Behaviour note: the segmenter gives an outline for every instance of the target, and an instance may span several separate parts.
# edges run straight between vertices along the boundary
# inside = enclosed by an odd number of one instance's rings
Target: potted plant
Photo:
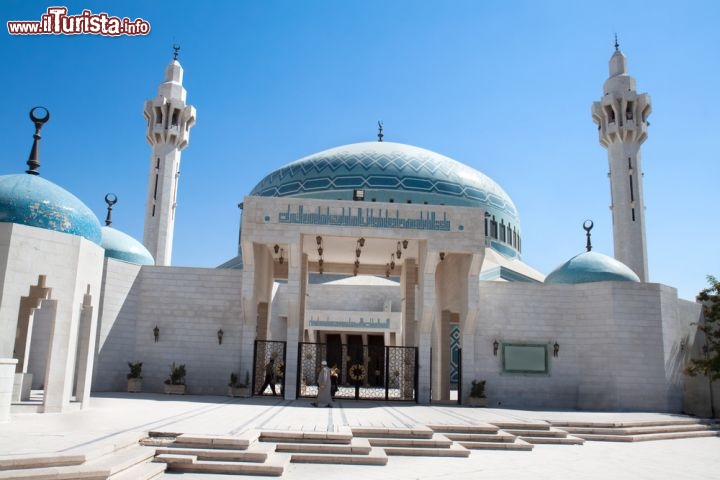
[[[185,364],[177,365],[177,367],[174,361],[171,366],[170,375],[165,381],[164,392],[167,394],[185,394],[186,385],[185,384],[185,379],[186,373]]]
[[[250,397],[249,377],[249,373],[247,370],[245,373],[245,378],[243,383],[239,383],[237,375],[234,372],[230,374],[230,381],[228,384],[228,396],[235,397]]]
[[[467,406],[483,407],[487,406],[487,400],[485,392],[486,381],[484,380],[476,381],[478,380],[473,380],[471,386],[470,394],[467,400]]]
[[[127,392],[142,392],[142,378],[141,374],[142,368],[142,362],[127,362],[130,370],[127,376],[128,383],[127,384]]]

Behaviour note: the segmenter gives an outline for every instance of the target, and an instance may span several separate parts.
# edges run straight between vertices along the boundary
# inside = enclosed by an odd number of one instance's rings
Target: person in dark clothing
[[[271,388],[273,396],[276,396],[275,383],[275,369],[274,358],[271,358],[269,362],[265,367],[265,375],[264,382],[258,394],[258,395],[262,395],[268,386]]]

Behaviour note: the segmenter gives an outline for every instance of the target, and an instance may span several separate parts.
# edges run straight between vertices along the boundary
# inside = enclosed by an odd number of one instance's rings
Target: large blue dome
[[[106,226],[102,228],[102,240],[101,245],[105,250],[105,256],[132,263],[142,265],[154,265],[155,262],[150,252],[138,241],[125,233],[110,227]]]
[[[520,224],[516,207],[505,191],[494,181],[479,171],[443,155],[414,146],[389,142],[366,142],[337,147],[308,156],[278,169],[266,176],[249,194],[254,196],[295,197],[336,200],[352,200],[355,190],[364,190],[364,201],[411,203],[479,207],[483,208],[490,214],[487,241],[489,246],[506,255],[516,257],[520,248]]]
[[[557,268],[546,277],[545,283],[550,284],[570,284],[587,283],[605,281],[625,281],[640,282],[639,278],[631,269],[621,262],[613,258],[603,254],[591,251],[589,252],[584,252],[572,258]]]
[[[36,175],[23,174],[0,176],[0,222],[14,223],[67,233],[81,236],[96,244],[100,244],[101,238],[101,231],[99,221],[92,211],[76,197],[59,186]]]

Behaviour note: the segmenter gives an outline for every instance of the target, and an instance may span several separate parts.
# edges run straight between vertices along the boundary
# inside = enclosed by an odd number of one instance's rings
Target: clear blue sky
[[[0,137],[2,174],[23,172],[31,144],[32,126],[26,114],[33,105],[46,105],[53,115],[43,131],[41,175],[76,194],[104,220],[106,192],[118,194],[113,226],[141,240],[150,150],[144,139],[143,102],[155,96],[174,43],[180,43],[189,103],[196,107],[198,120],[182,159],[173,260],[175,265],[216,266],[236,254],[240,201],[267,172],[301,157],[333,146],[376,139],[376,120],[384,120],[386,140],[412,144],[436,151],[477,168],[498,182],[513,199],[520,213],[525,261],[545,274],[584,248],[583,220],[595,221],[593,241],[597,251],[613,255],[607,159],[590,116],[591,103],[600,98],[616,31],[639,91],[651,94],[653,105],[649,138],[642,148],[650,280],[677,287],[682,298],[691,298],[706,285],[706,274],[720,275],[717,185],[720,174],[717,141],[720,136],[720,3],[713,1],[377,1],[198,1],[50,2],[3,0],[0,4],[3,31],[0,35]],[[48,6],[66,5],[71,15],[86,9],[132,19],[141,17],[152,24],[149,36],[113,38],[89,35],[63,36],[10,36],[4,24],[9,20],[39,20]]]

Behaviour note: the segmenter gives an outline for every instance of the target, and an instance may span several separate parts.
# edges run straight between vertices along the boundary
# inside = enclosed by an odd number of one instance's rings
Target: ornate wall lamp
[[[274,253],[277,254],[279,253],[279,250],[280,248],[278,244],[275,244],[273,248],[274,249]]]
[[[494,340],[493,345],[493,355],[496,356],[497,356],[498,350],[500,345],[498,341],[496,340]]]
[[[159,340],[159,335],[160,331],[158,326],[157,325],[153,328],[154,341],[156,344]]]
[[[221,328],[217,332],[218,344],[221,345],[223,340],[224,332]]]
[[[407,249],[408,248],[408,244],[409,244],[408,240],[404,240],[402,241],[403,249]]]
[[[401,246],[401,242],[399,241],[397,242],[396,253],[396,257],[398,260],[401,259],[402,253]]]
[[[556,341],[553,346],[553,355],[554,357],[558,357],[560,347],[557,341]]]
[[[444,261],[445,257],[445,252],[440,252],[439,255],[440,260],[443,261]]]

